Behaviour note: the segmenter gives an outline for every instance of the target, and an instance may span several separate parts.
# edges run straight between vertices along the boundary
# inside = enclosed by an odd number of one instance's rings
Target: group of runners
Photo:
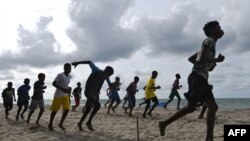
[[[217,64],[224,61],[225,57],[220,54],[216,58],[216,41],[223,36],[224,32],[217,21],[211,21],[206,23],[203,29],[204,32],[207,37],[203,42],[199,51],[187,59],[193,64],[193,68],[188,78],[188,90],[184,95],[187,100],[186,106],[180,109],[180,103],[181,99],[177,90],[182,87],[179,83],[179,79],[181,78],[180,74],[176,74],[176,79],[174,82],[169,99],[163,107],[165,107],[172,101],[175,96],[178,98],[177,111],[176,113],[165,120],[159,122],[159,127],[160,135],[164,136],[166,127],[176,120],[194,111],[198,105],[203,105],[203,111],[208,108],[207,115],[207,132],[206,141],[213,141],[213,135],[215,115],[218,108],[213,95],[212,90],[213,86],[208,83],[209,72],[213,70]],[[104,105],[109,104],[107,114],[111,109],[114,113],[116,108],[121,102],[118,92],[120,89],[120,78],[117,76],[112,84],[109,77],[113,75],[114,71],[112,67],[108,66],[103,70],[99,69],[92,61],[80,61],[64,64],[64,72],[58,74],[52,84],[56,89],[50,109],[51,111],[50,120],[48,126],[49,130],[54,130],[53,122],[55,117],[61,106],[63,107],[63,112],[58,127],[65,131],[66,129],[63,125],[70,108],[70,97],[72,89],[69,85],[71,77],[71,66],[76,67],[81,64],[85,64],[89,65],[91,69],[91,73],[88,78],[85,87],[84,94],[87,100],[84,108],[82,116],[77,125],[80,131],[84,131],[82,125],[89,114],[89,117],[85,124],[89,130],[94,131],[92,124],[92,120],[100,108],[99,93],[105,80],[108,84],[109,88],[107,90],[110,101]],[[17,91],[18,98],[17,103],[18,108],[16,118],[16,120],[19,120],[19,115],[24,120],[24,114],[29,107],[29,113],[26,122],[29,123],[32,115],[37,107],[39,106],[40,110],[36,122],[39,126],[39,121],[44,111],[44,103],[43,94],[47,88],[44,83],[45,77],[45,73],[38,73],[38,80],[34,83],[33,92],[30,105],[29,104],[29,99],[30,99],[29,93],[31,86],[29,85],[30,81],[28,78],[24,79],[24,85],[20,86]],[[152,116],[152,112],[159,103],[155,91],[161,88],[160,86],[156,86],[155,81],[159,72],[153,71],[144,88],[145,92],[145,109],[142,115],[143,118],[147,118],[147,116]],[[136,102],[135,94],[138,92],[137,85],[139,81],[139,77],[135,76],[133,80],[126,89],[127,93],[127,97],[126,98],[129,102],[128,106],[123,105],[125,113],[129,110],[128,115],[132,117],[132,112]],[[3,90],[2,94],[6,118],[8,118],[9,112],[13,106],[13,101],[16,101],[14,88],[12,82],[8,82],[7,88]],[[75,98],[75,105],[71,106],[74,112],[79,105],[82,90],[81,87],[81,83],[77,83],[77,87],[72,91]],[[203,117],[204,113],[199,117]],[[153,105],[150,104],[152,100]]]

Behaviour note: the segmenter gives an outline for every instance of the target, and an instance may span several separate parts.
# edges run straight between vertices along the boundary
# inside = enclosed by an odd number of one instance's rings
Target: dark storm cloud
[[[151,54],[155,56],[164,55],[169,54],[167,55],[172,55],[183,56],[183,54],[191,54],[198,50],[202,41],[204,37],[202,29],[204,24],[209,17],[208,12],[197,9],[196,5],[189,3],[182,4],[178,4],[173,7],[170,12],[166,14],[166,17],[162,18],[145,18],[140,21],[142,23],[141,30],[143,30],[147,40],[147,42],[151,49]]]
[[[130,57],[136,51],[146,46],[150,51],[149,54],[158,57],[165,55],[183,56],[185,54],[189,55],[192,54],[200,48],[200,45],[205,36],[202,30],[204,25],[210,18],[208,11],[198,9],[194,3],[184,3],[175,5],[165,17],[158,18],[154,17],[140,17],[133,28],[134,29],[124,28],[119,25],[121,19],[129,8],[133,5],[133,0],[118,2],[114,0],[110,1],[100,1],[96,0],[88,1],[73,0],[69,8],[70,17],[73,23],[73,24],[67,31],[68,35],[78,48],[76,54],[77,58],[93,58],[97,61],[113,61],[122,58]],[[229,36],[229,40],[236,37]]]
[[[17,30],[19,35],[18,42],[19,52],[15,53],[7,51],[1,53],[0,58],[3,69],[12,69],[18,66],[27,65],[40,68],[60,64],[69,60],[78,60],[89,59],[101,62],[114,61],[123,58],[128,58],[136,52],[144,47],[148,48],[150,57],[174,56],[185,57],[192,54],[198,50],[205,36],[202,30],[205,23],[210,20],[220,20],[211,16],[208,11],[198,9],[194,3],[184,3],[174,5],[171,10],[162,17],[153,17],[149,16],[139,17],[132,28],[122,27],[122,19],[129,9],[134,7],[134,0],[126,0],[122,1],[112,0],[107,1],[103,0],[72,0],[69,6],[69,14],[72,24],[66,31],[68,36],[76,46],[77,50],[69,54],[62,54],[60,43],[58,43],[53,33],[48,30],[48,25],[53,21],[52,17],[40,17],[36,30],[29,30],[20,25]],[[217,52],[226,51],[233,53],[240,53],[249,51],[250,40],[248,39],[250,33],[247,22],[249,15],[244,5],[245,3],[250,3],[245,1],[237,7],[228,6],[224,6],[224,11],[220,14],[222,27],[225,31],[224,37],[218,42],[218,46],[225,46],[225,48],[219,48]],[[233,17],[237,17],[237,22],[228,23],[228,21],[232,21]],[[241,11],[238,10],[239,7],[243,7]]]

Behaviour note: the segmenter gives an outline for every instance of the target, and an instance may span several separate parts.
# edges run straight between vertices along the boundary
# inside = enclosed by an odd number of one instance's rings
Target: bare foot
[[[82,125],[78,122],[77,125],[79,127],[79,131],[83,131]]]
[[[92,124],[87,122],[86,124],[87,128],[91,131],[95,131],[92,126]]]
[[[54,129],[52,125],[50,124],[49,123],[48,127],[50,131],[53,131]]]
[[[63,128],[65,127],[61,124],[59,124],[58,127],[60,127],[64,132],[66,129],[67,128]]]

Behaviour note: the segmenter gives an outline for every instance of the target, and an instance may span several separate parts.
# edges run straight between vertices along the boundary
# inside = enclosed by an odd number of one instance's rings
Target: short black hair
[[[181,77],[179,73],[178,72],[175,76],[177,77],[175,78],[180,78]]]
[[[140,77],[136,76],[135,75],[134,80],[138,80],[139,82],[139,78]]]
[[[81,83],[79,82],[77,82],[77,85],[81,85]]]
[[[153,75],[154,74],[158,74],[158,72],[157,71],[153,71],[152,74]]]
[[[106,72],[111,76],[114,72],[113,68],[111,66],[107,66],[105,69],[105,73]]]
[[[68,66],[72,66],[71,65],[70,63],[65,63],[64,66],[64,68]]]
[[[118,77],[115,77],[116,82],[117,81],[120,80],[120,77],[116,76]]]
[[[204,25],[203,30],[206,36],[208,37],[211,35],[212,29],[213,31],[215,27],[216,28],[219,24],[219,22],[217,21],[210,21],[208,22]]]
[[[14,84],[12,82],[8,82],[7,85],[8,86],[12,86]]]
[[[38,75],[38,79],[40,79],[46,76],[45,75],[44,73],[39,73]]]
[[[30,79],[29,78],[25,78],[24,81],[24,83],[29,82],[30,82]]]

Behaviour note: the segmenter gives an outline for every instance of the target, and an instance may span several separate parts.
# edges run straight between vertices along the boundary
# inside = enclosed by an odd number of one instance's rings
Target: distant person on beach
[[[5,113],[6,119],[8,119],[9,111],[12,110],[13,106],[13,98],[15,102],[16,101],[15,94],[15,89],[11,86],[13,86],[13,83],[12,82],[8,82],[7,84],[7,88],[4,89],[2,93],[3,103],[3,104],[5,108]]]
[[[77,67],[78,64],[89,64],[90,68],[91,68],[92,72],[88,78],[85,86],[85,90],[84,93],[87,99],[86,103],[86,107],[80,120],[77,124],[79,128],[80,131],[83,131],[82,124],[85,119],[90,112],[90,114],[88,121],[86,123],[87,128],[91,131],[94,131],[92,124],[92,120],[100,108],[101,106],[99,100],[99,94],[102,86],[105,80],[106,80],[109,86],[110,86],[111,82],[110,82],[109,78],[114,72],[113,68],[109,66],[108,66],[103,70],[101,70],[97,67],[96,67],[94,63],[90,61],[82,61],[78,62],[72,62],[72,65],[76,67]],[[91,111],[91,108],[92,109],[94,110]]]
[[[140,109],[141,105],[146,104],[146,97],[144,97],[140,100],[144,100],[140,103],[139,102],[139,107]],[[144,92],[146,88],[146,87],[145,85],[143,88]]]
[[[144,111],[143,116],[143,118],[146,118],[146,114],[152,117],[152,112],[159,103],[157,96],[155,94],[155,90],[162,88],[159,86],[155,86],[155,79],[157,78],[158,74],[158,72],[157,71],[153,71],[152,74],[151,78],[148,80],[146,85],[145,92],[146,104],[147,104]],[[154,103],[154,104],[151,108],[150,110],[150,107],[151,101],[155,102]],[[147,114],[148,109],[149,111]]]
[[[24,106],[24,108],[20,116],[21,116],[21,119],[24,120],[24,114],[28,108],[30,96],[29,95],[29,91],[31,87],[29,84],[30,84],[30,79],[26,78],[24,80],[24,85],[20,86],[17,91],[18,98],[17,103],[18,108],[16,118],[17,122],[19,119],[19,115],[21,111],[23,106]]]
[[[67,64],[64,64],[64,72],[58,74],[52,84],[56,89],[50,110],[52,111],[50,117],[50,121],[48,127],[51,131],[54,130],[53,125],[53,121],[57,113],[61,106],[63,107],[63,112],[60,123],[59,123],[58,127],[62,129],[62,130],[66,130],[66,129],[63,125],[63,123],[65,119],[66,118],[70,107],[69,98],[68,94],[70,93],[69,82],[70,84],[71,75],[69,75],[71,71],[71,66],[69,63],[65,63]]]
[[[139,83],[139,78],[140,77],[136,76],[134,77],[134,81],[130,83],[126,90],[127,92],[128,97],[129,101],[129,106],[127,107],[125,107],[125,114],[127,113],[127,109],[131,109],[130,110],[128,115],[131,116],[132,116],[132,112],[134,107],[135,107],[136,102],[136,98],[135,95],[137,91],[138,93],[137,86],[138,81]]]
[[[216,102],[211,89],[208,83],[208,77],[209,71],[211,71],[216,67],[216,63],[223,62],[225,58],[223,55],[219,54],[217,58],[215,57],[216,53],[216,44],[217,40],[221,38],[224,33],[217,21],[211,21],[206,23],[203,29],[207,37],[202,43],[200,51],[189,58],[189,61],[193,60],[194,65],[191,73],[188,78],[189,89],[185,96],[188,102],[187,105],[165,121],[159,121],[159,128],[161,136],[164,136],[166,127],[176,120],[190,113],[195,111],[198,102],[204,102],[208,108],[207,115],[207,128],[206,141],[213,141],[213,136],[215,116],[218,109]]]
[[[178,92],[178,88],[179,90],[182,86],[183,85],[179,85],[179,79],[181,79],[181,78],[180,74],[177,74],[175,75],[176,79],[173,84],[172,87],[171,92],[169,96],[169,100],[166,102],[167,103],[162,106],[166,109],[167,105],[173,100],[175,96],[178,98],[177,109],[178,111],[180,108],[180,104],[181,98]]]
[[[82,91],[81,84],[79,81],[77,84],[77,86],[73,91],[72,93],[74,97],[75,101],[75,105],[72,106],[72,111],[75,111],[76,109],[80,104],[81,95]]]
[[[125,108],[126,103],[129,101],[128,94],[129,93],[126,93],[123,99],[124,101],[123,106],[121,107]]]
[[[36,121],[36,124],[39,125],[39,121],[43,113],[45,108],[44,105],[43,93],[45,92],[44,90],[48,87],[44,85],[45,77],[46,77],[44,73],[39,73],[38,75],[38,79],[34,84],[33,92],[33,96],[30,98],[32,99],[29,108],[30,111],[29,112],[28,117],[26,122],[29,123],[30,121],[30,119],[36,108],[39,106],[40,110]]]
[[[105,109],[106,108],[108,104],[109,104],[111,100],[110,96],[111,94],[110,87],[106,89],[106,95],[108,96],[108,100],[107,101],[104,105]]]
[[[110,87],[110,101],[107,113],[110,113],[110,110],[111,108],[114,113],[115,111],[115,109],[121,102],[118,92],[120,89],[120,84],[121,86],[120,79],[119,77],[116,77],[115,80]],[[116,103],[113,107],[114,102],[116,102]]]

